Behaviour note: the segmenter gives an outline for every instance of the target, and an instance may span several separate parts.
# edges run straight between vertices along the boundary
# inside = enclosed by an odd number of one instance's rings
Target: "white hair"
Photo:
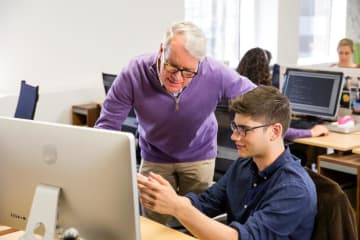
[[[172,39],[175,35],[180,34],[184,36],[184,46],[187,51],[194,57],[200,60],[205,57],[206,53],[206,39],[205,35],[201,29],[193,23],[184,21],[175,23],[168,28],[165,34],[163,42],[165,49],[169,45]]]

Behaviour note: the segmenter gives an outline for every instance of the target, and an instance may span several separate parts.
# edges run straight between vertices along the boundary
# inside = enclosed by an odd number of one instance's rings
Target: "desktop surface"
[[[330,135],[317,137],[303,138],[294,139],[293,142],[312,146],[324,148],[331,148],[335,150],[342,151],[350,151],[355,148],[360,147],[360,132],[357,132],[349,134],[346,134],[331,132],[328,134]]]
[[[140,217],[141,233],[141,240],[167,240],[171,239],[182,240],[193,240],[198,239],[191,236],[175,230],[160,224],[144,217]],[[3,226],[0,226],[0,239],[5,240],[15,240],[19,239],[19,237],[23,235],[23,231],[19,231],[15,229]]]

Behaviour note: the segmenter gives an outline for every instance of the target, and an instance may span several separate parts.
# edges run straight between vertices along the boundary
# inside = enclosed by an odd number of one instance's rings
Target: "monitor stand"
[[[55,239],[55,235],[58,203],[60,191],[59,187],[52,186],[43,184],[39,184],[36,189],[33,200],[31,209],[26,228],[25,233],[21,239],[24,240],[36,240],[35,230],[41,226],[42,224],[45,230],[43,240],[51,240]]]

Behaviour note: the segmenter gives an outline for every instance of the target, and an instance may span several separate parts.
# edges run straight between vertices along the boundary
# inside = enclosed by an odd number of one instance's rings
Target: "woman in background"
[[[260,48],[252,48],[245,53],[238,66],[236,70],[240,75],[248,77],[251,81],[257,85],[272,85],[272,81],[270,72],[270,68],[269,64],[271,59],[271,53],[267,50]],[[315,137],[329,134],[328,133],[328,129],[323,125],[316,125],[309,129],[301,129],[289,128],[285,136],[285,140],[292,140],[298,138],[311,137]]]
[[[337,49],[338,55],[338,62],[339,63],[331,65],[334,67],[339,67],[356,68],[360,68],[360,65],[357,64],[353,62],[354,48],[354,44],[352,40],[348,38],[344,38],[339,41]]]

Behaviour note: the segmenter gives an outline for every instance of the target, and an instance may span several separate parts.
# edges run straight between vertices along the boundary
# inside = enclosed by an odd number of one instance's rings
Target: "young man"
[[[217,151],[216,139],[217,135],[217,123],[214,113],[217,103],[222,99],[231,99],[243,94],[255,88],[254,84],[246,78],[239,76],[235,71],[206,56],[206,39],[204,34],[195,24],[188,22],[177,22],[167,30],[164,40],[156,54],[138,56],[130,61],[117,76],[104,102],[100,116],[96,124],[96,128],[102,128],[118,130],[131,108],[134,107],[137,116],[142,162],[140,172],[147,175],[151,171],[159,173],[182,195],[190,191],[199,193],[207,189],[212,182]],[[165,223],[167,218],[155,215],[151,218]],[[150,211],[146,215],[151,216]]]
[[[157,212],[174,216],[194,235],[201,239],[242,239],[257,239],[261,240],[272,239],[310,239],[317,210],[316,190],[312,181],[300,164],[300,160],[293,156],[284,146],[283,138],[290,122],[290,109],[288,99],[274,88],[267,86],[261,86],[249,92],[233,101],[230,107],[235,114],[235,118],[231,125],[233,132],[231,138],[236,144],[239,156],[246,159],[240,159],[233,164],[221,179],[206,191],[198,195],[190,193],[185,196],[178,196],[167,181],[157,174],[151,172],[149,176],[138,175],[138,186],[143,206]],[[227,226],[210,218],[226,212],[228,224]]]

